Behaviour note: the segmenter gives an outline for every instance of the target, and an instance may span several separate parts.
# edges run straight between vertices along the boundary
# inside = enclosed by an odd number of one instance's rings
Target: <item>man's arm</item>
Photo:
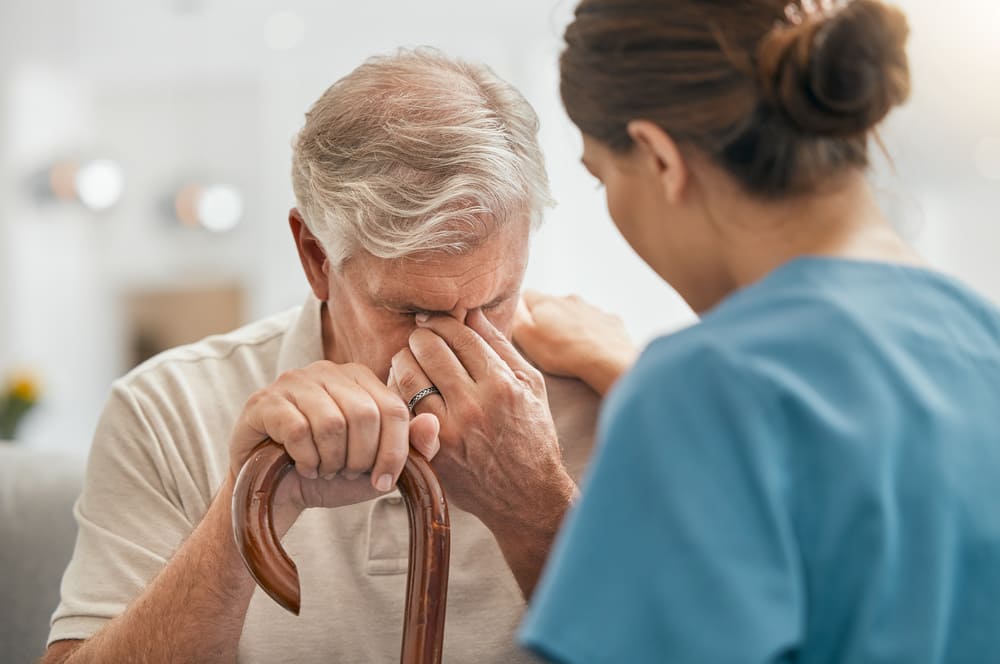
[[[284,444],[299,470],[284,476],[274,496],[276,530],[283,535],[306,507],[332,507],[364,501],[391,489],[403,468],[410,443],[430,459],[437,450],[437,421],[430,416],[409,421],[405,405],[366,368],[321,362],[287,373],[250,397],[237,421],[229,445],[230,473],[200,522],[171,555],[164,544],[149,556],[152,561],[170,559],[157,571],[152,570],[144,577],[153,579],[142,589],[136,589],[124,610],[87,640],[54,642],[43,662],[113,662],[134,660],[139,652],[143,661],[197,662],[235,661],[238,644],[254,584],[237,551],[232,531],[231,504],[234,478],[259,441],[267,437]],[[88,510],[103,520],[94,530],[111,533],[110,541],[142,547],[168,525],[163,513],[145,512],[135,500],[135,484],[148,484],[156,469],[126,467],[90,479],[91,500],[99,496]],[[95,439],[91,468],[113,466],[124,457],[147,458],[147,454],[123,454],[123,446],[150,439],[152,431],[141,425],[127,391],[118,391],[115,409]],[[75,573],[90,582],[88,570],[104,566],[98,579],[143,576],[132,569],[115,569],[114,558],[103,548],[109,540],[90,544]],[[366,432],[352,424],[362,411],[336,399],[357,399],[367,392],[379,418]],[[367,450],[355,468],[343,466],[356,449]],[[330,439],[351,430],[338,456]],[[371,485],[383,474],[390,474],[390,485],[380,490]],[[398,411],[392,437],[389,433],[388,411]],[[182,524],[173,519],[172,533],[188,532]],[[348,479],[343,471],[369,473],[357,479]],[[153,506],[169,503],[154,492]],[[328,434],[320,440],[313,439],[313,430]],[[91,595],[107,593],[90,585]],[[124,404],[131,417],[124,417],[119,410]],[[344,426],[330,425],[340,417]],[[114,599],[123,605],[120,592]],[[126,521],[133,530],[121,528]]]
[[[232,662],[236,660],[237,650],[246,612],[254,589],[254,582],[246,570],[234,543],[231,525],[231,500],[233,481],[230,476],[213,501],[204,518],[160,573],[123,613],[87,641],[57,641],[48,648],[41,664],[128,661],[135,660],[138,653],[145,662]]]
[[[537,499],[528,511],[522,510],[486,524],[493,534],[526,600],[530,600],[551,550],[557,533],[570,506],[579,496],[577,485],[562,466],[548,479],[539,480]]]

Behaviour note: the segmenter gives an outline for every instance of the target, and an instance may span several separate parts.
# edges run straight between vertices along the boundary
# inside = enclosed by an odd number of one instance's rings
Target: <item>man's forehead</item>
[[[437,261],[417,261],[374,259],[367,261],[366,269],[356,272],[355,285],[376,305],[398,308],[418,309],[430,312],[448,311],[456,306],[477,307],[495,304],[518,293],[524,273],[524,263],[509,256],[481,257],[476,261],[467,256]]]

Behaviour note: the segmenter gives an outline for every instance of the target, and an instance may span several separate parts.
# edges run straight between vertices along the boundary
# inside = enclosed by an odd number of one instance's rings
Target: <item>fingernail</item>
[[[307,478],[312,479],[317,479],[319,476],[318,471],[315,469],[310,469],[307,474]]]
[[[422,324],[426,323],[429,319],[429,315],[425,313],[418,313],[415,315],[415,319],[418,324]]]
[[[332,480],[336,477],[336,473],[333,473],[329,474],[323,475],[323,479],[328,481]]]
[[[356,480],[360,475],[359,473],[347,472],[341,473],[342,477],[348,480]]]
[[[392,475],[388,474],[382,474],[378,479],[376,483],[376,489],[383,493],[387,492],[391,489],[392,485]]]

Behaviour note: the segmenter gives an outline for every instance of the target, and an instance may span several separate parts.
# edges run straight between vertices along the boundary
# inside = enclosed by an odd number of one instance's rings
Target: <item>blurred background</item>
[[[298,305],[308,293],[285,222],[293,198],[289,181],[290,144],[307,108],[330,84],[370,55],[424,44],[488,64],[523,91],[542,117],[541,139],[558,205],[535,240],[527,285],[555,293],[575,292],[624,318],[637,343],[694,321],[692,313],[630,251],[614,230],[594,181],[579,164],[580,139],[561,108],[557,93],[557,55],[574,0],[448,0],[347,2],[238,0],[1,0],[0,5],[0,382],[26,412],[13,434],[26,447],[84,451],[112,380],[158,350]],[[890,216],[931,262],[1000,303],[1000,4],[989,0],[968,0],[960,5],[930,0],[902,0],[913,28],[910,50],[915,92],[909,105],[893,115],[882,135],[893,163],[881,158],[872,176]]]

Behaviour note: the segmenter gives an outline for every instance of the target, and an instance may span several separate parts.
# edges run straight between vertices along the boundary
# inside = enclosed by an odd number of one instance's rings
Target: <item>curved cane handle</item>
[[[405,664],[437,664],[441,658],[447,591],[450,549],[450,527],[446,500],[435,473],[426,459],[411,449],[398,485],[408,511],[410,530],[410,552],[401,660]],[[274,529],[272,514],[273,494],[283,476],[293,468],[293,463],[282,446],[268,439],[255,449],[242,468],[235,485],[232,510],[234,534],[238,548],[249,571],[260,587],[280,605],[294,614],[299,615],[301,597],[297,568],[284,550]]]
[[[285,552],[275,531],[272,518],[273,494],[281,480],[295,465],[282,446],[268,439],[258,446],[244,464],[237,478],[232,499],[232,515],[235,540],[244,562],[259,586],[281,606],[297,616],[300,610],[300,588],[296,565]]]

